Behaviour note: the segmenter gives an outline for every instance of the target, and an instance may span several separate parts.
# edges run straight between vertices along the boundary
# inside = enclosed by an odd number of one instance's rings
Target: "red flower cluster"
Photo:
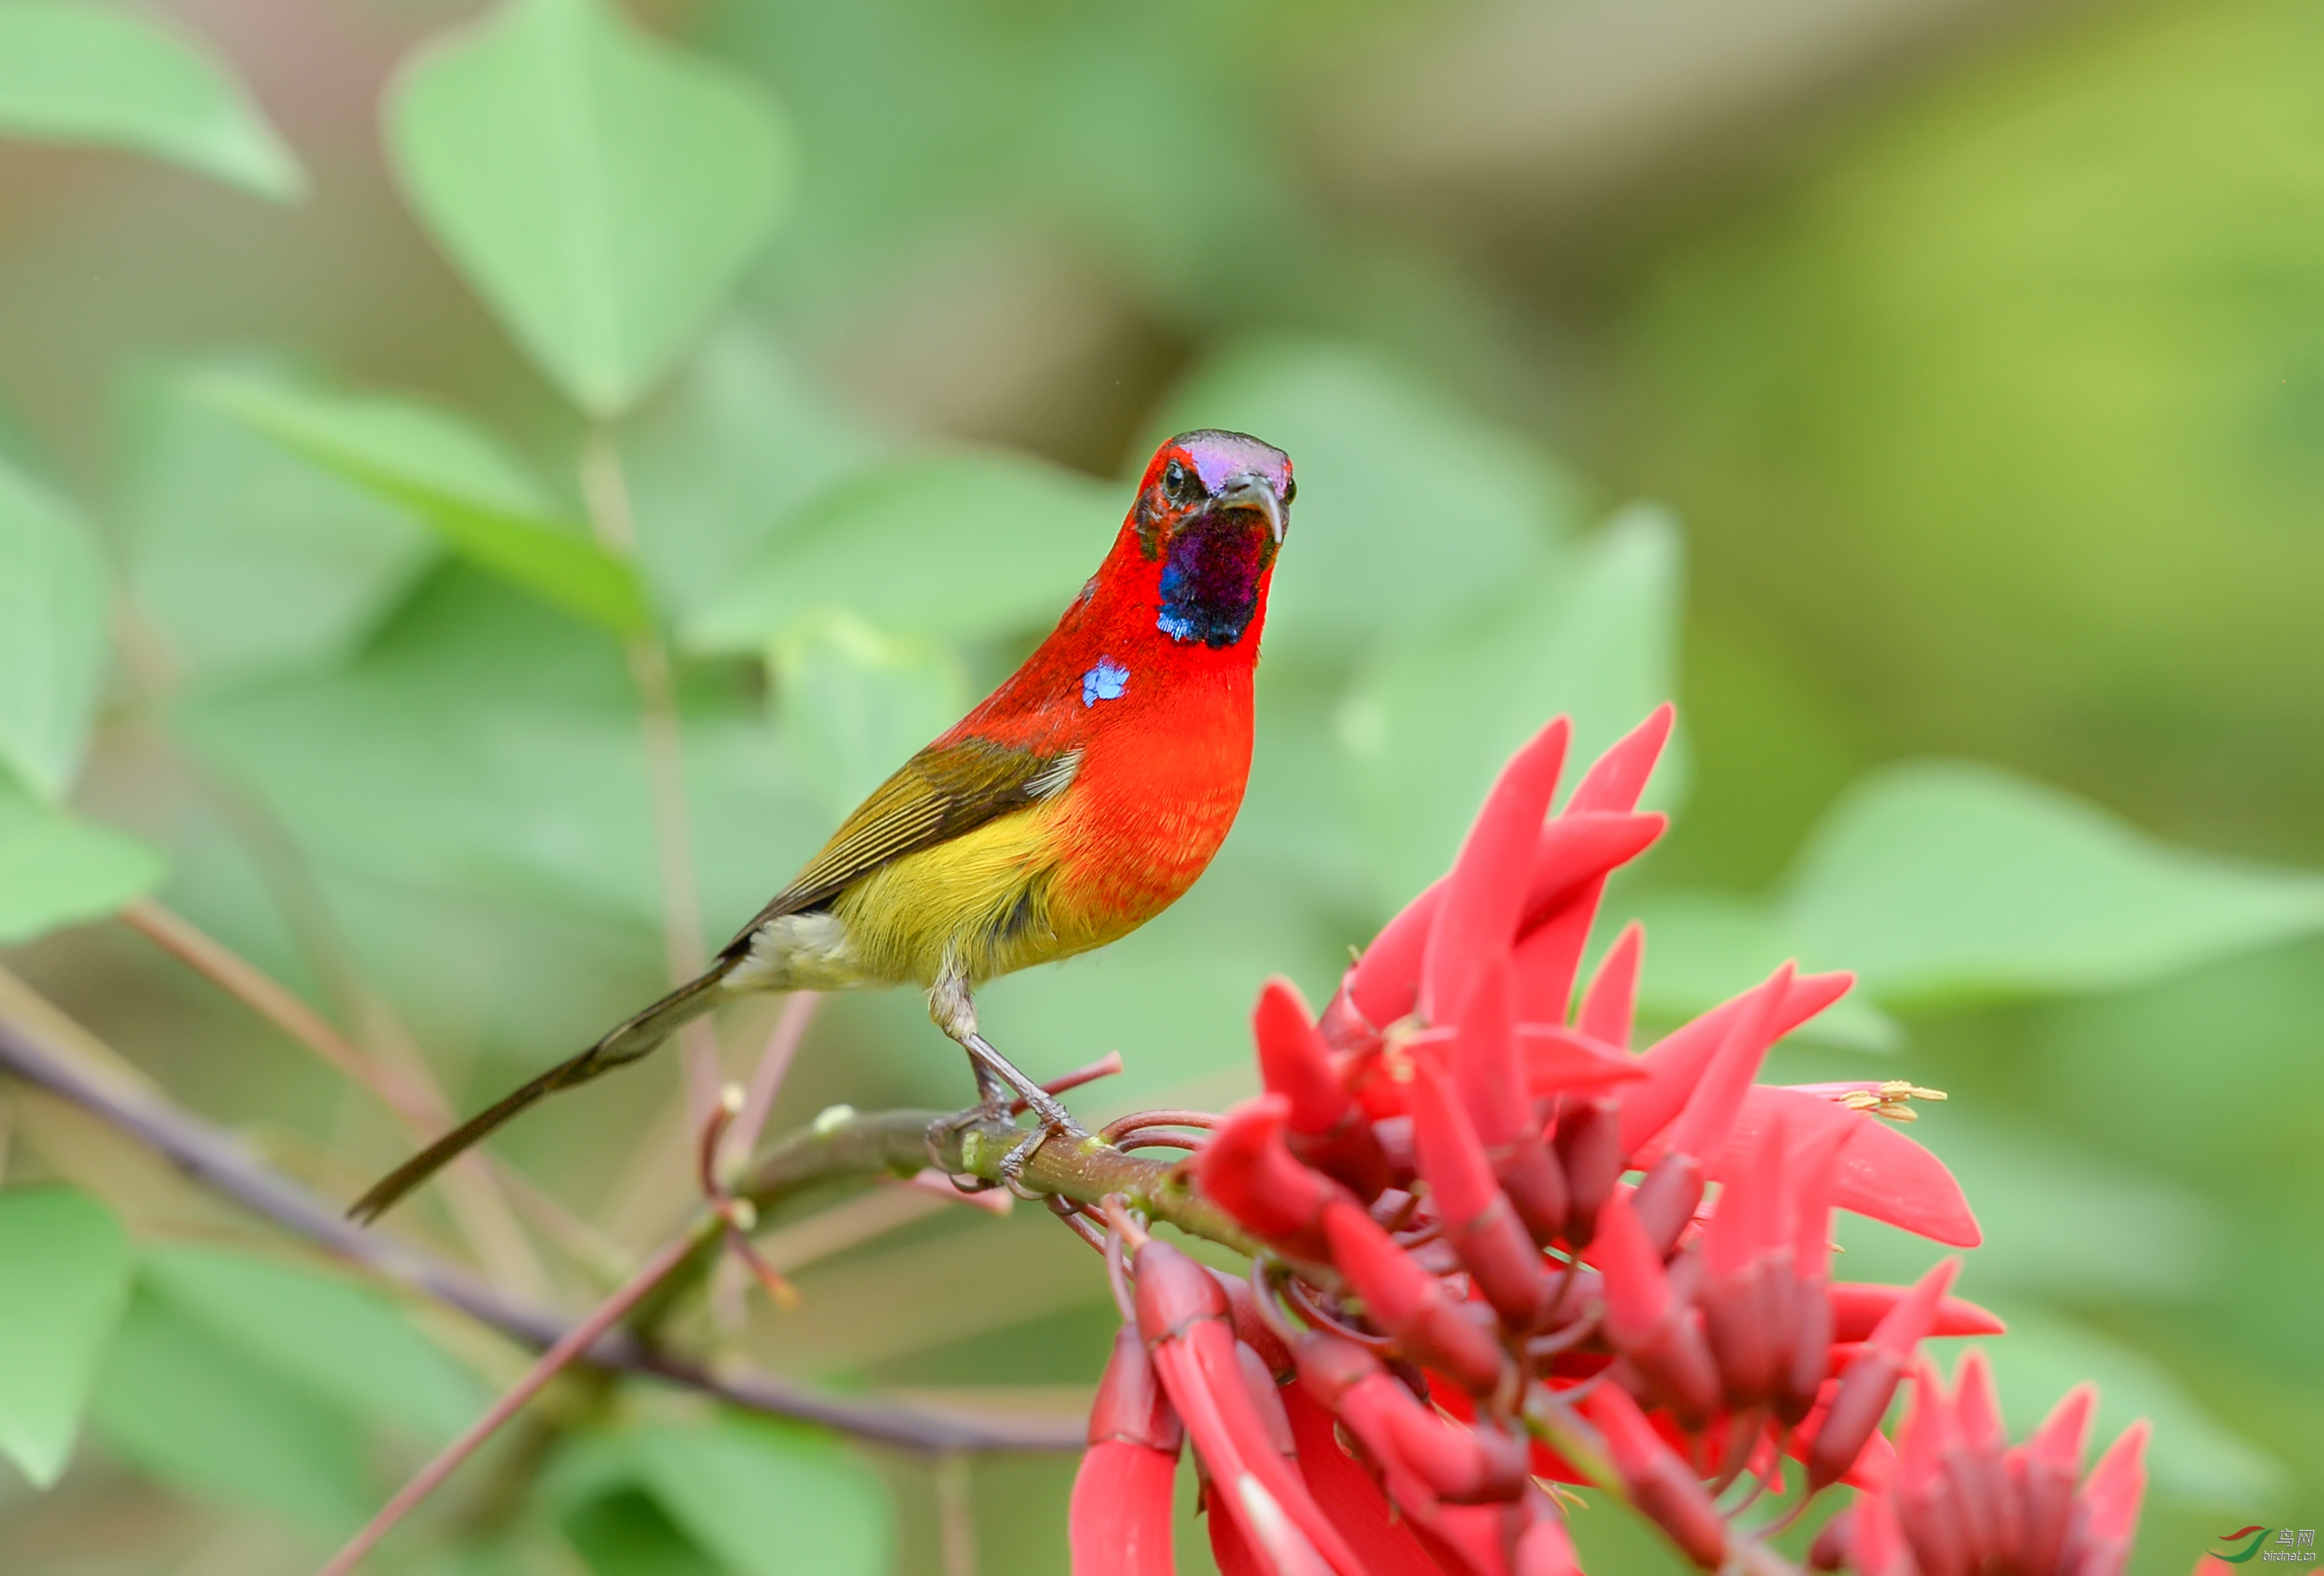
[[[1452,870],[1383,928],[1317,1020],[1287,982],[1268,983],[1253,1015],[1264,1095],[1220,1119],[1184,1164],[1197,1188],[1270,1249],[1247,1284],[1204,1268],[1114,1210],[1115,1247],[1134,1249],[1134,1329],[1124,1328],[1094,1412],[1071,1517],[1077,1572],[1168,1572],[1170,1496],[1182,1425],[1204,1470],[1209,1529],[1222,1570],[1364,1576],[1572,1576],[1577,1568],[1552,1482],[1594,1483],[1618,1493],[1702,1567],[1785,1565],[1734,1519],[1796,1459],[1806,1498],[1844,1481],[1858,1497],[1815,1544],[1817,1567],[1875,1576],[2117,1576],[2137,1515],[2143,1427],[2126,1433],[2076,1496],[2089,1392],[2078,1392],[2026,1446],[2007,1449],[1983,1360],[1972,1353],[1949,1400],[1919,1350],[1923,1337],[1999,1332],[1990,1313],[1945,1295],[1957,1259],[1908,1288],[1830,1280],[1830,1212],[1844,1207],[1957,1247],[1980,1240],[1960,1189],[1938,1160],[1880,1119],[1918,1091],[1893,1083],[1773,1087],[1754,1082],[1768,1047],[1841,996],[1849,976],[1776,974],[1633,1055],[1629,1047],[1643,937],[1630,926],[1582,984],[1583,950],[1608,875],[1653,843],[1665,820],[1636,807],[1672,723],[1667,706],[1597,760],[1552,816],[1569,730],[1559,718],[1516,754],[1491,790]],[[1914,1408],[1893,1449],[1878,1424],[1908,1378]]]

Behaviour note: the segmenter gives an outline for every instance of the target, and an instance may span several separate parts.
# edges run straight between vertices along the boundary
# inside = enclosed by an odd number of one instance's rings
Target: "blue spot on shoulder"
[[[1082,677],[1082,697],[1085,707],[1093,706],[1099,700],[1118,698],[1124,693],[1130,675],[1129,669],[1102,656],[1097,664]]]
[[[1157,619],[1157,628],[1174,640],[1184,642],[1195,634],[1195,622],[1184,613],[1166,606]]]

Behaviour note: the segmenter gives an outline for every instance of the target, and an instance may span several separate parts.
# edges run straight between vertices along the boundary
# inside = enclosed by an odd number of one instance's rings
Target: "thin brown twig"
[[[426,1139],[450,1124],[450,1109],[413,1052],[417,1072],[386,1066],[355,1045],[316,1009],[255,964],[159,901],[147,898],[135,900],[120,912],[124,923],[266,1019],[297,1043],[380,1101],[414,1138]],[[481,1155],[462,1156],[446,1177],[450,1212],[479,1263],[512,1289],[538,1296],[548,1286],[547,1276],[518,1226],[507,1200]]]
[[[773,1109],[776,1098],[823,999],[815,991],[795,991],[788,995],[746,1087],[746,1101],[729,1134],[726,1147],[731,1155],[742,1159],[754,1147]]]
[[[619,1288],[547,1349],[526,1373],[466,1430],[426,1464],[321,1570],[318,1576],[346,1576],[405,1516],[439,1486],[561,1371],[580,1358],[693,1249],[692,1235],[675,1237],[654,1254]]]
[[[29,1012],[0,1015],[0,1068],[77,1104],[167,1159],[189,1177],[327,1251],[536,1348],[549,1348],[569,1332],[562,1315],[509,1298],[466,1271],[387,1233],[354,1227],[339,1212],[254,1158],[236,1138],[178,1107],[127,1071],[95,1063]],[[592,1367],[650,1374],[752,1411],[820,1424],[846,1433],[912,1451],[974,1450],[1080,1451],[1084,1438],[1080,1424],[950,1411],[940,1414],[876,1399],[827,1395],[767,1374],[722,1369],[720,1372],[610,1331],[585,1356]],[[835,1170],[835,1175],[863,1175],[876,1166]]]
[[[938,1457],[934,1473],[944,1576],[976,1576],[978,1566],[975,1529],[971,1488],[972,1459],[965,1453],[954,1452]]]
[[[449,1113],[429,1092],[379,1065],[347,1039],[314,1008],[249,961],[154,899],[142,898],[127,905],[118,916],[124,924],[265,1018],[305,1049],[376,1097],[415,1131],[435,1130],[448,1122]]]
[[[624,653],[640,701],[640,723],[652,816],[660,890],[667,973],[673,988],[696,976],[706,963],[706,948],[685,780],[682,736],[669,650],[658,635],[648,631],[624,640]],[[636,515],[619,451],[610,433],[601,427],[589,432],[579,464],[583,499],[595,532],[604,548],[624,558],[633,558],[637,543]],[[706,1021],[698,1018],[681,1028],[678,1037],[685,1056],[691,1127],[706,1118],[720,1083],[715,1040]]]

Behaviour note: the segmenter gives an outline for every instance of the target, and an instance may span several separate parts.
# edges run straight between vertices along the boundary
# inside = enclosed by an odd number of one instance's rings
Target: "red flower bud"
[[[2021,1509],[2021,1568],[2031,1576],[2048,1576],[2059,1568],[2074,1507],[2075,1484],[2080,1474],[2089,1424],[2097,1399],[2096,1387],[2086,1383],[2067,1393],[2031,1439],[2006,1457],[2006,1470]]]
[[[1634,1214],[1628,1199],[1618,1194],[1600,1212],[1592,1257],[1604,1275],[1606,1337],[1637,1371],[1652,1399],[1668,1406],[1682,1426],[1691,1432],[1706,1424],[1719,1399],[1719,1375],[1683,1303],[1674,1295],[1658,1254]]]
[[[1426,1181],[1445,1239],[1508,1327],[1522,1332],[1538,1323],[1551,1287],[1540,1254],[1498,1184],[1482,1147],[1448,1081],[1425,1059],[1416,1058],[1414,1131],[1421,1174]]]
[[[1328,1204],[1323,1216],[1332,1259],[1363,1302],[1368,1315],[1416,1361],[1440,1371],[1473,1394],[1489,1393],[1499,1384],[1508,1361],[1496,1339],[1448,1296],[1440,1282],[1412,1259],[1351,1200]]]
[[[1897,1432],[1897,1468],[1888,1498],[1923,1576],[1969,1576],[1978,1552],[1942,1470],[1950,1430],[1940,1384],[1932,1366],[1924,1359],[1915,1363],[1913,1403]]]
[[[1989,1366],[1981,1349],[1972,1348],[1962,1357],[1950,1402],[1951,1434],[1944,1468],[1972,1566],[1997,1564],[2015,1570],[2019,1564],[2024,1531],[2020,1502],[2004,1463],[2007,1442]]]
[[[1630,1206],[1658,1254],[1666,1255],[1674,1249],[1692,1218],[1704,1193],[1703,1177],[1692,1157],[1680,1152],[1667,1155],[1653,1166],[1630,1195]]]
[[[2101,1457],[2080,1495],[2059,1570],[2061,1576],[2119,1576],[2127,1562],[2146,1481],[2143,1453],[2151,1429],[2144,1419],[2133,1423]]]
[[[1269,1093],[1229,1111],[1208,1144],[1185,1162],[1203,1193],[1255,1234],[1295,1257],[1317,1261],[1328,1256],[1319,1228],[1322,1211],[1332,1200],[1350,1198],[1346,1189],[1295,1159],[1284,1141],[1290,1104],[1282,1095]]]
[[[1613,1385],[1601,1385],[1582,1402],[1585,1414],[1605,1439],[1609,1458],[1634,1507],[1665,1531],[1686,1556],[1705,1571],[1716,1571],[1723,1564],[1727,1553],[1726,1525],[1699,1479],[1663,1440],[1627,1393]]]
[[[1076,1473],[1069,1510],[1069,1537],[1075,1576],[1118,1572],[1130,1576],[1169,1576],[1175,1568],[1172,1549],[1173,1488],[1182,1431],[1151,1367],[1146,1348],[1135,1329],[1122,1327],[1093,1406],[1088,1433],[1089,1447]]]
[[[1511,1565],[1512,1576],[1583,1576],[1564,1521],[1547,1495],[1536,1493],[1527,1497],[1528,1523],[1518,1537]]]
[[[1287,1427],[1274,1430],[1254,1403],[1251,1374],[1229,1328],[1227,1299],[1207,1269],[1167,1243],[1149,1238],[1138,1250],[1136,1264],[1138,1323],[1171,1402],[1212,1476],[1214,1506],[1225,1502],[1240,1519],[1247,1539],[1276,1553],[1274,1531],[1252,1523],[1254,1486],[1340,1576],[1362,1576],[1361,1568],[1308,1496],[1295,1470],[1277,1447],[1288,1440]],[[1273,1385],[1259,1364],[1256,1378],[1271,1394]]]
[[[1624,1166],[1620,1139],[1621,1114],[1614,1101],[1601,1099],[1582,1103],[1566,1102],[1554,1136],[1554,1149],[1566,1180],[1569,1194],[1569,1212],[1563,1235],[1576,1250],[1588,1247],[1594,1237],[1599,1212],[1612,1194]]]
[[[1175,1570],[1172,1534],[1176,1452],[1164,1452],[1119,1440],[1093,1442],[1085,1452],[1074,1478],[1068,1516],[1069,1542],[1074,1576],[1172,1576]]]
[[[1703,1238],[1704,1287],[1701,1298],[1708,1344],[1719,1369],[1725,1399],[1729,1408],[1739,1410],[1773,1400],[1789,1377],[1798,1296],[1792,1271],[1792,1221],[1787,1218],[1786,1165],[1791,1157],[1780,1123],[1763,1136],[1752,1164],[1725,1187]]]
[[[1842,1375],[1806,1459],[1810,1491],[1818,1491],[1849,1470],[1884,1415],[1917,1345],[1932,1325],[1938,1303],[1958,1268],[1959,1259],[1947,1258],[1932,1268],[1881,1320],[1865,1348],[1851,1360]]]
[[[1341,1082],[1328,1047],[1294,984],[1278,976],[1266,982],[1253,1012],[1252,1026],[1262,1080],[1268,1092],[1288,1101],[1286,1141],[1293,1157],[1345,1184],[1367,1203],[1388,1184],[1388,1165],[1360,1106]]]
[[[1462,1427],[1425,1406],[1370,1354],[1342,1338],[1312,1332],[1301,1340],[1298,1351],[1302,1387],[1342,1421],[1388,1477],[1390,1492],[1398,1503],[1416,1512],[1437,1500],[1467,1503],[1516,1499],[1528,1478],[1529,1453],[1523,1441],[1499,1431]]]
[[[1175,1461],[1184,1433],[1152,1369],[1143,1340],[1136,1328],[1125,1324],[1117,1333],[1114,1349],[1094,1397],[1086,1438],[1091,1445],[1114,1440],[1167,1453]]]
[[[1835,1572],[1856,1564],[1853,1533],[1855,1511],[1852,1507],[1832,1516],[1818,1532],[1810,1547],[1806,1563],[1811,1570],[1821,1572]]]

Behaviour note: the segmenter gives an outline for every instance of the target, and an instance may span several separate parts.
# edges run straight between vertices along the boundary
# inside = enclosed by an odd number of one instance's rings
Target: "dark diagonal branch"
[[[97,1064],[18,1014],[0,1017],[0,1068],[78,1105],[171,1161],[191,1178],[329,1252],[454,1308],[533,1348],[549,1349],[572,1328],[562,1315],[510,1299],[464,1270],[383,1231],[356,1229],[330,1205],[258,1161],[230,1134],[179,1107],[140,1081]],[[1084,1429],[1079,1421],[957,1415],[825,1393],[766,1374],[711,1372],[617,1331],[592,1345],[582,1360],[600,1368],[651,1374],[748,1409],[818,1424],[864,1439],[918,1452],[1001,1450],[1079,1451]],[[889,1170],[888,1164],[848,1164],[865,1151],[842,1145],[832,1148],[828,1177]],[[783,1174],[788,1187],[803,1187],[820,1178],[810,1175],[799,1157]],[[770,1158],[799,1153],[793,1139],[779,1145]],[[910,1114],[923,1128],[930,1113]]]

